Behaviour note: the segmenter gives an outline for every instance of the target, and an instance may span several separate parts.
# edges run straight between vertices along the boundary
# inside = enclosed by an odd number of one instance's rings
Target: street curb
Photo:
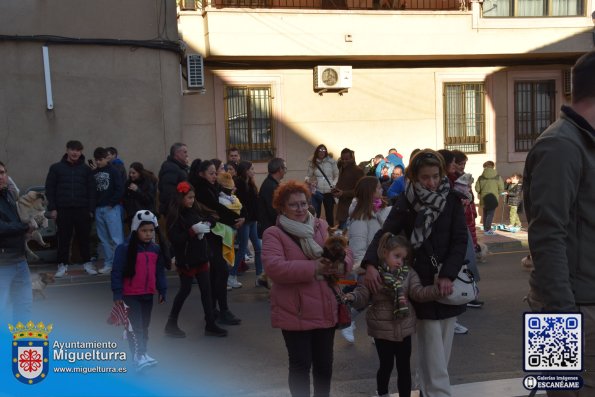
[[[499,242],[486,243],[489,252],[502,252],[518,250],[528,250],[528,241],[524,240],[520,241],[519,240],[515,241]]]

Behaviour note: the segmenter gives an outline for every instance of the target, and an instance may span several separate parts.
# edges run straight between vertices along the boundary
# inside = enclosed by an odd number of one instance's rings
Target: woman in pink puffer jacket
[[[337,322],[337,302],[332,288],[325,278],[329,275],[342,276],[351,270],[353,262],[351,251],[347,249],[344,269],[339,270],[328,259],[322,258],[323,247],[328,234],[326,221],[313,217],[308,210],[310,191],[305,184],[290,181],[276,188],[272,206],[280,213],[276,225],[265,230],[263,237],[262,258],[266,273],[273,282],[271,293],[271,314],[272,326],[282,330],[289,357],[289,388],[292,396],[310,396],[310,371],[312,367],[314,383],[314,395],[319,396],[328,396],[330,392],[334,335]]]

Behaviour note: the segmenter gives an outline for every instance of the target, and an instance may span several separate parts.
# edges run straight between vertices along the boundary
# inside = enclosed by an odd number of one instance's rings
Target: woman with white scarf
[[[324,220],[316,218],[308,211],[310,195],[310,190],[305,184],[292,181],[279,185],[274,194],[273,206],[279,214],[277,225],[266,229],[263,236],[262,258],[266,274],[274,282],[271,291],[271,316],[272,326],[282,330],[289,357],[289,389],[293,397],[310,396],[310,373],[312,369],[314,392],[315,396],[329,396],[332,372],[334,335],[337,322],[338,303],[334,291],[338,291],[338,287],[333,282],[334,277],[341,277],[351,270],[353,263],[351,251],[347,248],[344,269],[338,270],[335,264],[322,257],[323,247],[328,235],[328,225]]]
[[[440,154],[430,149],[425,149],[415,155],[406,171],[406,189],[397,199],[381,230],[377,234],[368,249],[361,265],[366,270],[365,283],[373,292],[383,284],[377,269],[379,262],[377,254],[378,242],[383,233],[389,232],[396,234],[403,233],[409,238],[414,250],[414,269],[419,275],[423,286],[437,284],[442,296],[446,296],[452,293],[452,285],[464,261],[466,251],[468,234],[462,205],[456,195],[450,191],[450,186],[445,173],[444,160]],[[448,397],[452,396],[448,371],[448,366],[454,333],[456,317],[465,311],[466,305],[446,305],[435,301],[424,303],[412,301],[417,316],[418,366],[423,397]],[[434,264],[441,266],[438,270]]]

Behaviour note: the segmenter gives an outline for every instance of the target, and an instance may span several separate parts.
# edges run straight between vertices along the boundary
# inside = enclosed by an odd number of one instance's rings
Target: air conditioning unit
[[[189,89],[203,89],[205,85],[204,82],[204,69],[203,56],[196,54],[192,54],[187,56],[187,85]]]
[[[568,97],[572,96],[571,95],[572,88],[571,81],[571,70],[572,69],[568,68],[563,70],[563,82],[562,80],[563,88],[563,94]]]
[[[323,89],[346,89],[352,87],[352,66],[316,66],[314,69],[314,89],[318,90]]]

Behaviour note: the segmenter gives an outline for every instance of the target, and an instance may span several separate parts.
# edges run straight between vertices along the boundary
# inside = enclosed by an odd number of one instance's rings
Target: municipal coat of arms
[[[16,379],[25,384],[35,384],[40,382],[46,377],[49,370],[49,343],[48,336],[54,326],[50,324],[46,327],[43,322],[39,322],[36,326],[31,320],[25,326],[20,321],[14,326],[9,323],[9,329],[12,334],[12,370]]]

